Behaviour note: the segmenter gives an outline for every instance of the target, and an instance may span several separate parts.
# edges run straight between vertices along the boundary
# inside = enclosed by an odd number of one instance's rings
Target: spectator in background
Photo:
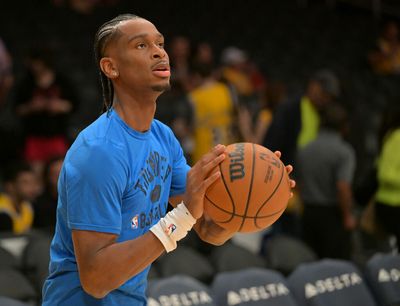
[[[382,147],[377,165],[377,176],[378,188],[375,197],[376,204],[375,211],[378,222],[388,233],[394,235],[397,241],[397,246],[400,246],[400,107],[396,106],[394,109],[390,109],[384,121],[385,126],[383,133],[384,135],[382,143]]]
[[[190,164],[190,155],[193,150],[192,132],[191,129],[193,118],[193,112],[188,95],[183,88],[181,82],[171,83],[171,89],[159,97],[156,111],[155,118],[168,125],[173,131],[180,143],[184,151],[186,158]]]
[[[68,128],[68,121],[70,116],[77,106],[77,99],[74,90],[68,81],[56,71],[53,65],[49,54],[44,51],[36,51],[30,55],[27,64],[28,74],[24,80],[17,86],[16,93],[15,110],[17,115],[21,118],[23,126],[25,139],[24,150],[24,157],[34,168],[35,172],[41,174],[45,163],[53,157],[65,154],[69,146],[68,136],[67,132]]]
[[[0,165],[5,165],[18,156],[18,149],[21,145],[20,143],[21,139],[20,130],[13,119],[10,115],[8,105],[9,96],[8,94],[14,82],[13,67],[12,58],[2,40],[0,38],[0,137],[2,145],[0,152]]]
[[[2,40],[0,38],[0,108],[4,103],[6,98],[9,91],[12,86],[14,79],[12,69],[12,60],[11,56],[8,52]]]
[[[34,218],[33,227],[39,229],[48,230],[54,232],[56,220],[56,212],[58,197],[58,191],[57,186],[59,174],[62,167],[63,161],[63,157],[60,156],[52,158],[48,163],[47,161],[44,171],[44,176],[43,181],[45,185],[45,188],[42,194],[33,202],[34,214]]]
[[[169,47],[170,61],[171,65],[172,77],[171,81],[174,83],[180,83],[185,92],[190,91],[192,87],[190,79],[190,64],[191,46],[190,42],[188,38],[184,36],[177,36],[172,39]]]
[[[252,97],[254,93],[253,85],[249,76],[246,70],[248,58],[247,54],[242,50],[236,47],[229,47],[224,49],[221,56],[221,60],[223,65],[222,72],[221,72],[223,80],[232,85],[236,91],[238,95],[240,100],[244,100],[247,97]]]
[[[192,61],[195,66],[200,65],[207,65],[213,67],[214,67],[215,64],[214,59],[214,54],[212,46],[207,42],[204,41],[197,44]]]
[[[370,52],[368,58],[371,65],[374,71],[379,74],[400,74],[400,49],[399,28],[397,22],[393,21],[387,21],[384,25],[381,35],[378,39],[377,43],[376,50]]]
[[[248,108],[242,105],[240,106],[238,111],[239,127],[243,140],[249,142],[261,144],[264,139],[268,129],[272,121],[274,112],[280,103],[285,100],[286,92],[285,86],[281,83],[278,82],[272,83],[265,87],[262,95],[259,100],[260,102],[260,106],[254,117]]]
[[[3,175],[4,189],[4,193],[0,194],[0,230],[3,231],[13,232],[15,234],[22,234],[28,232],[31,228],[33,221],[34,215],[31,203],[38,194],[38,185],[36,179],[36,177],[29,166],[23,163],[13,163],[6,168]]]
[[[322,70],[315,73],[309,80],[305,94],[298,99],[280,104],[277,109],[270,127],[263,142],[263,145],[273,151],[280,149],[282,153],[282,159],[284,163],[295,164],[295,156],[297,149],[303,147],[316,138],[318,132],[320,120],[320,112],[340,95],[340,85],[338,80],[334,74],[328,70]]]
[[[314,250],[320,258],[335,258],[350,259],[351,251],[351,236],[349,232],[355,228],[356,223],[352,211],[352,184],[355,167],[355,153],[351,146],[343,141],[343,136],[347,133],[348,125],[347,115],[344,109],[335,103],[326,108],[322,114],[321,125],[317,138],[299,150],[297,158],[299,190],[304,205],[303,224],[304,239]]]
[[[207,65],[200,65],[193,68],[195,89],[191,91],[189,95],[193,108],[193,115],[194,119],[193,126],[194,141],[192,158],[195,163],[204,154],[217,144],[223,144],[227,145],[234,142],[232,131],[233,122],[234,100],[228,87],[223,83],[216,81],[212,74],[212,67]]]

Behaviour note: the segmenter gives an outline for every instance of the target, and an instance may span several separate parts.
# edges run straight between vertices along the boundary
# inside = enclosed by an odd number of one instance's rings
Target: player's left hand
[[[285,167],[288,174],[289,176],[290,174],[293,170],[293,166],[289,164],[290,165],[286,165]],[[289,179],[290,185],[291,188],[294,189],[296,185],[296,181],[292,179]],[[274,154],[280,159],[282,154],[281,153],[280,151],[275,151]],[[290,197],[293,197],[293,192],[291,192]]]
[[[184,204],[195,219],[202,217],[204,210],[204,198],[207,188],[218,179],[221,175],[220,171],[217,171],[211,174],[212,170],[220,164],[225,158],[225,151],[226,147],[223,145],[217,145],[209,152],[202,157],[190,170],[187,175],[186,191],[184,197]]]

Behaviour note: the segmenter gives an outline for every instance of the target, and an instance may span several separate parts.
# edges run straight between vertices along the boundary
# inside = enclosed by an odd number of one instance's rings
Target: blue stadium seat
[[[16,270],[10,269],[3,269],[0,273],[0,296],[4,296],[26,302],[35,302],[37,299],[37,295],[33,287],[26,278],[23,274]]]
[[[0,305],[3,306],[30,306],[30,305],[17,300],[5,297],[0,296]]]
[[[288,281],[289,285],[296,300],[300,306],[377,306],[361,274],[355,266],[351,263],[346,261],[325,259],[321,261],[313,263],[302,264],[289,276]]]
[[[262,257],[255,254],[243,247],[237,245],[231,242],[224,243],[224,245],[214,248],[211,254],[211,260],[215,268],[217,273],[220,272],[233,271],[240,270],[248,268],[253,267],[265,268],[265,263]]]
[[[396,306],[400,305],[400,255],[386,254],[375,254],[368,262],[366,266],[366,272],[365,272],[367,280],[380,305],[389,306]]]
[[[212,284],[212,290],[215,301],[219,306],[243,305],[244,306],[296,306],[296,303],[288,288],[285,278],[278,272],[260,268],[252,268],[243,270],[231,272],[225,272],[217,274]]]
[[[157,266],[161,277],[167,277],[172,276],[177,274],[181,274],[189,276],[203,282],[209,282],[213,278],[214,270],[211,264],[206,257],[201,254],[195,250],[189,247],[181,246],[173,252],[164,255],[157,260]]]
[[[212,298],[209,288],[202,283],[191,277],[183,275],[177,275],[171,277],[150,281],[147,290],[148,302],[148,306],[180,305],[199,305],[216,306]]]
[[[316,254],[302,241],[298,239],[285,235],[276,235],[267,240],[263,246],[267,267],[272,269],[277,270],[286,275],[290,274],[296,267],[302,263],[310,262],[315,261],[318,259]]]

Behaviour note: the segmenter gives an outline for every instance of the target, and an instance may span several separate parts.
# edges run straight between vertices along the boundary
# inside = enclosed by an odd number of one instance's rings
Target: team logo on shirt
[[[137,215],[136,215],[132,218],[131,223],[131,228],[133,229],[137,229],[139,225],[138,218],[139,220],[139,216]]]
[[[142,192],[146,197],[151,191],[151,201],[154,203],[158,201],[160,197],[161,191],[161,186],[158,186],[157,183],[165,183],[169,179],[172,172],[172,168],[169,163],[168,158],[162,155],[156,151],[151,151],[149,155],[146,160],[145,165],[140,169],[139,177],[134,185],[134,189]]]

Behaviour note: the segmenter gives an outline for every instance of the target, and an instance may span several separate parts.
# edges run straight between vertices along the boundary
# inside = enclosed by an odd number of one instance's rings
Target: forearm
[[[211,220],[203,217],[198,220],[194,227],[194,229],[199,237],[204,241],[211,244],[216,245],[221,245],[231,238],[235,233],[224,229],[216,224]]]
[[[160,241],[150,232],[149,232],[135,239],[119,243],[112,243],[96,251],[94,251],[90,259],[85,262],[80,264],[80,260],[79,256],[77,257],[81,282],[84,289],[87,293],[97,298],[103,297],[111,291],[119,287],[128,280],[142,271],[164,252],[164,248]],[[74,240],[75,248],[79,248],[79,241]]]
[[[351,188],[349,184],[345,182],[338,182],[337,185],[338,200],[340,209],[342,214],[343,218],[346,218],[352,215],[352,193]]]

